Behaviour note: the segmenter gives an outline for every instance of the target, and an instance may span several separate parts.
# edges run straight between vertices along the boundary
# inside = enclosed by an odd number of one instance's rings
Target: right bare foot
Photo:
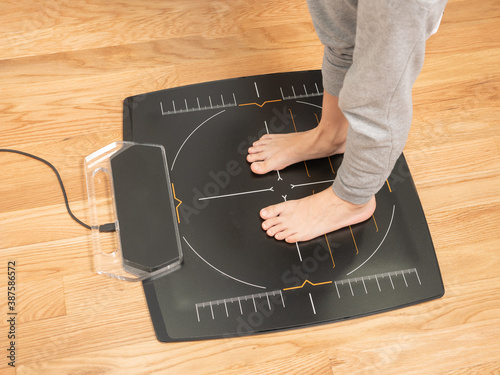
[[[360,205],[356,205],[338,198],[331,187],[325,190],[298,200],[292,200],[279,203],[265,208],[261,210],[260,215],[265,221],[262,223],[262,227],[266,232],[268,236],[273,237],[278,240],[284,240],[289,243],[301,241],[306,241],[341,228],[359,223],[366,220],[372,216],[376,206],[376,201],[374,196],[367,203]]]
[[[248,152],[247,161],[251,163],[251,170],[257,174],[263,174],[273,171],[282,169],[297,162],[331,156],[335,154],[343,153],[345,149],[345,143],[347,134],[348,122],[338,107],[338,98],[332,96],[325,92],[323,100],[323,108],[321,121],[317,127],[309,131],[286,134],[265,134],[249,148]]]

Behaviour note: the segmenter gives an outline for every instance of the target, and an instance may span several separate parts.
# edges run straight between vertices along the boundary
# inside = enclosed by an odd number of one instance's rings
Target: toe
[[[284,239],[285,237],[283,233],[285,232],[283,231],[279,232],[277,232],[274,236],[274,237],[276,240],[280,240],[280,241]]]
[[[265,150],[264,149],[262,146],[255,145],[247,149],[249,154],[254,154],[259,153]]]
[[[247,161],[251,163],[261,161],[262,159],[262,155],[255,153],[249,153],[247,156]]]
[[[272,218],[265,220],[262,224],[262,228],[267,231],[274,227],[280,226],[282,223],[281,219],[278,217],[272,217]],[[274,230],[274,233],[276,233],[276,230]]]
[[[287,243],[295,243],[299,241],[297,234],[293,233],[295,234],[290,233],[289,235],[284,238]]]
[[[275,236],[274,235],[275,239],[280,240],[287,240],[289,236],[290,236],[294,233],[289,229],[284,229],[284,230],[277,232]],[[288,242],[290,241],[285,241]]]
[[[269,237],[273,237],[284,230],[284,227],[280,224],[273,226],[266,231],[266,233]]]
[[[268,141],[272,138],[270,134],[264,134],[260,139],[254,142],[253,142],[252,146],[259,146],[264,145],[268,143],[267,141]]]
[[[274,234],[285,229],[281,226],[283,225],[281,218],[278,216],[270,218],[262,223],[262,229],[263,229],[268,232],[270,236],[274,236]]]
[[[252,163],[250,167],[252,171],[253,172],[257,174],[263,174],[263,172],[261,170],[261,162],[252,162]]]
[[[269,172],[269,171],[266,165],[268,164],[264,161],[256,161],[258,162],[253,162],[251,165],[251,171],[257,174],[265,174]]]
[[[283,210],[283,204],[278,204],[276,205],[268,206],[260,211],[260,215],[262,219],[267,220],[280,215]]]

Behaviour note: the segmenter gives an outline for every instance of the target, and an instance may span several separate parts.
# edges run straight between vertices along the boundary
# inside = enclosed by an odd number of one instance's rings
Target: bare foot
[[[323,108],[321,121],[317,127],[309,131],[286,134],[265,134],[249,148],[248,152],[247,161],[251,163],[251,170],[257,174],[264,174],[276,170],[281,170],[288,166],[302,161],[330,156],[344,152],[347,133],[348,123],[338,106],[338,98],[332,96],[325,92],[323,99]]]
[[[327,233],[337,230],[344,227],[362,222],[370,218],[375,210],[376,204],[375,197],[372,197],[368,203],[361,205],[356,205],[338,198],[331,187],[319,193],[297,200],[288,201],[267,207],[261,210],[260,215],[265,221],[262,223],[262,227],[266,232],[268,236],[291,243],[302,241],[306,241]]]

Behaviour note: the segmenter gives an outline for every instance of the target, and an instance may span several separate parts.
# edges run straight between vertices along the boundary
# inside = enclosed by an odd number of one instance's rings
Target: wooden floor
[[[439,33],[429,39],[425,65],[414,89],[414,122],[405,151],[429,222],[447,294],[438,300],[379,315],[305,329],[249,337],[162,345],[156,340],[141,286],[94,274],[90,231],[73,222],[67,213],[53,172],[41,163],[21,156],[0,153],[0,374],[442,374],[499,374],[500,368],[500,2],[496,0],[449,0]],[[321,68],[322,48],[313,29],[305,0],[173,0],[165,1],[113,0],[109,1],[3,0],[0,27],[0,148],[12,148],[32,153],[51,161],[62,175],[74,213],[84,221],[89,222],[83,159],[92,152],[122,137],[122,100],[128,96],[176,86],[241,76]],[[16,368],[9,367],[7,262],[16,261]]]

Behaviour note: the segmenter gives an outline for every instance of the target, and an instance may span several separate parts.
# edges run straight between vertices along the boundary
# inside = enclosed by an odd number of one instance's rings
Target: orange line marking
[[[239,106],[241,106],[256,105],[262,108],[266,103],[269,103],[283,101],[280,99],[276,99],[278,100],[272,100],[266,101],[261,104],[255,103],[249,103],[239,104]]]
[[[330,253],[333,265],[333,268],[335,268],[335,263],[333,257],[333,256],[329,243],[328,239],[325,233],[325,239],[327,243],[328,248]]]
[[[334,170],[329,156],[328,159],[332,172],[335,174],[335,171]]]
[[[356,250],[356,254],[359,254],[359,251],[354,237],[351,226],[349,226],[349,230],[350,229],[353,240]]]
[[[289,110],[292,120],[295,131],[296,133],[297,131],[296,127],[293,116],[291,109],[289,109]]]
[[[305,161],[304,162],[304,163],[306,171],[308,177],[311,177],[309,173],[307,165]]]
[[[335,263],[333,257],[333,256],[330,245],[329,246],[329,242],[326,233],[325,236],[324,234],[325,238],[331,257],[333,266],[334,269],[335,267]],[[315,190],[313,190],[313,195],[315,194]]]
[[[388,180],[386,180],[387,184],[388,187],[390,192],[392,193],[392,190]]]
[[[292,117],[293,128],[295,129],[295,133],[297,133],[297,127],[295,125],[295,119],[294,121],[292,111],[289,107],[288,110],[290,113],[290,117]]]
[[[308,283],[313,286],[317,286],[321,285],[330,284],[333,282],[331,281],[324,282],[318,283],[313,283],[308,280],[305,280],[303,284],[301,286],[286,288],[282,290],[284,291],[298,289],[303,288],[306,283]]]
[[[291,109],[288,109],[290,113],[295,132],[297,133],[297,131],[293,116]],[[308,168],[305,160],[304,163],[306,171],[308,177],[311,177],[309,173]]]
[[[372,215],[372,217],[376,227],[376,231],[377,233],[379,229],[378,228],[377,222],[376,221],[374,215]]]
[[[174,185],[172,182],[172,187],[174,198],[175,200],[179,201],[179,203],[176,207],[176,212],[179,225],[180,223],[180,218],[178,209],[179,207],[183,202],[179,199],[176,197]]]

